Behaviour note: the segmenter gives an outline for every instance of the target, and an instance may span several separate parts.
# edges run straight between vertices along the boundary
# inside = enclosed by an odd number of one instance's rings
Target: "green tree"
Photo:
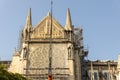
[[[28,80],[28,79],[17,73],[14,73],[8,72],[6,66],[4,64],[0,64],[0,80]]]

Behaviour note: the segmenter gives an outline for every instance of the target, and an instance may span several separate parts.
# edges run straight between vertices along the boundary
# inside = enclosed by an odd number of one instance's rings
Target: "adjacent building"
[[[87,61],[85,62],[86,66],[86,68],[84,70],[83,75],[83,79],[81,80],[120,80],[118,79],[117,79],[117,75],[118,77],[117,72],[117,61],[109,61],[111,60],[107,61],[103,61],[98,60],[94,61]]]

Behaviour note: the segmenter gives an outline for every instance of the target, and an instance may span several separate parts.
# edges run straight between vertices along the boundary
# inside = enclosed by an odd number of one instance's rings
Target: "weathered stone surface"
[[[52,16],[52,20],[50,13],[39,23],[33,28],[31,24],[31,14],[29,11],[27,18],[25,27],[22,33],[23,36],[22,39],[23,40],[21,44],[22,46],[18,52],[19,54],[15,56],[13,56],[13,58],[9,71],[18,73],[23,74],[26,76],[35,80],[47,80],[48,75],[49,61],[50,38],[51,24],[51,19],[52,21],[52,73],[54,80],[80,80],[81,75],[80,74],[81,67],[80,64],[80,55],[82,51],[79,50],[81,49],[80,47],[81,45],[78,36],[77,37],[75,32],[74,34],[74,28],[72,25],[70,13],[69,9],[67,13],[67,18],[65,28],[63,28]],[[83,34],[80,31],[81,35]]]

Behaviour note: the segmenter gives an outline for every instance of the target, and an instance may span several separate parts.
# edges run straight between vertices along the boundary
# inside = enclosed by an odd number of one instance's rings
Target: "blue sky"
[[[84,47],[89,49],[89,52],[88,59],[95,60],[97,59],[102,60],[109,60],[109,59],[113,60],[117,60],[118,55],[120,52],[120,6],[120,0],[53,0],[53,15],[55,19],[57,19],[60,24],[64,26],[65,24],[66,12],[67,8],[70,8],[72,20],[73,26],[74,24],[77,28],[78,27],[82,26],[83,30],[84,44],[86,46]],[[31,7],[32,11],[32,22],[33,26],[37,24],[43,17],[47,15],[47,14],[50,10],[50,0],[0,0],[0,56],[1,60],[11,60],[15,47],[19,46],[18,45],[18,42],[19,32],[24,26],[25,25],[26,17],[28,12],[28,8]]]

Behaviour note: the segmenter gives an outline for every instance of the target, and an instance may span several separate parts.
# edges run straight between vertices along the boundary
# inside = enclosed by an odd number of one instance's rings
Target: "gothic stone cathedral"
[[[70,12],[69,8],[67,11],[66,19],[66,23],[64,27],[58,23],[58,22],[55,18],[51,17],[51,15],[49,12],[36,26],[32,26],[31,11],[31,9],[29,9],[28,14],[26,21],[26,23],[24,28],[22,31],[21,36],[22,34],[21,42],[21,46],[19,50],[15,50],[11,64],[9,70],[10,72],[19,73],[29,78],[31,78],[34,80],[47,80],[48,74],[49,58],[50,40],[50,33],[51,19],[52,21],[52,70],[53,80],[81,80],[81,63],[83,59],[83,58],[87,53],[84,51],[82,43],[83,38],[82,35],[82,29],[80,28],[75,28],[72,24]]]

